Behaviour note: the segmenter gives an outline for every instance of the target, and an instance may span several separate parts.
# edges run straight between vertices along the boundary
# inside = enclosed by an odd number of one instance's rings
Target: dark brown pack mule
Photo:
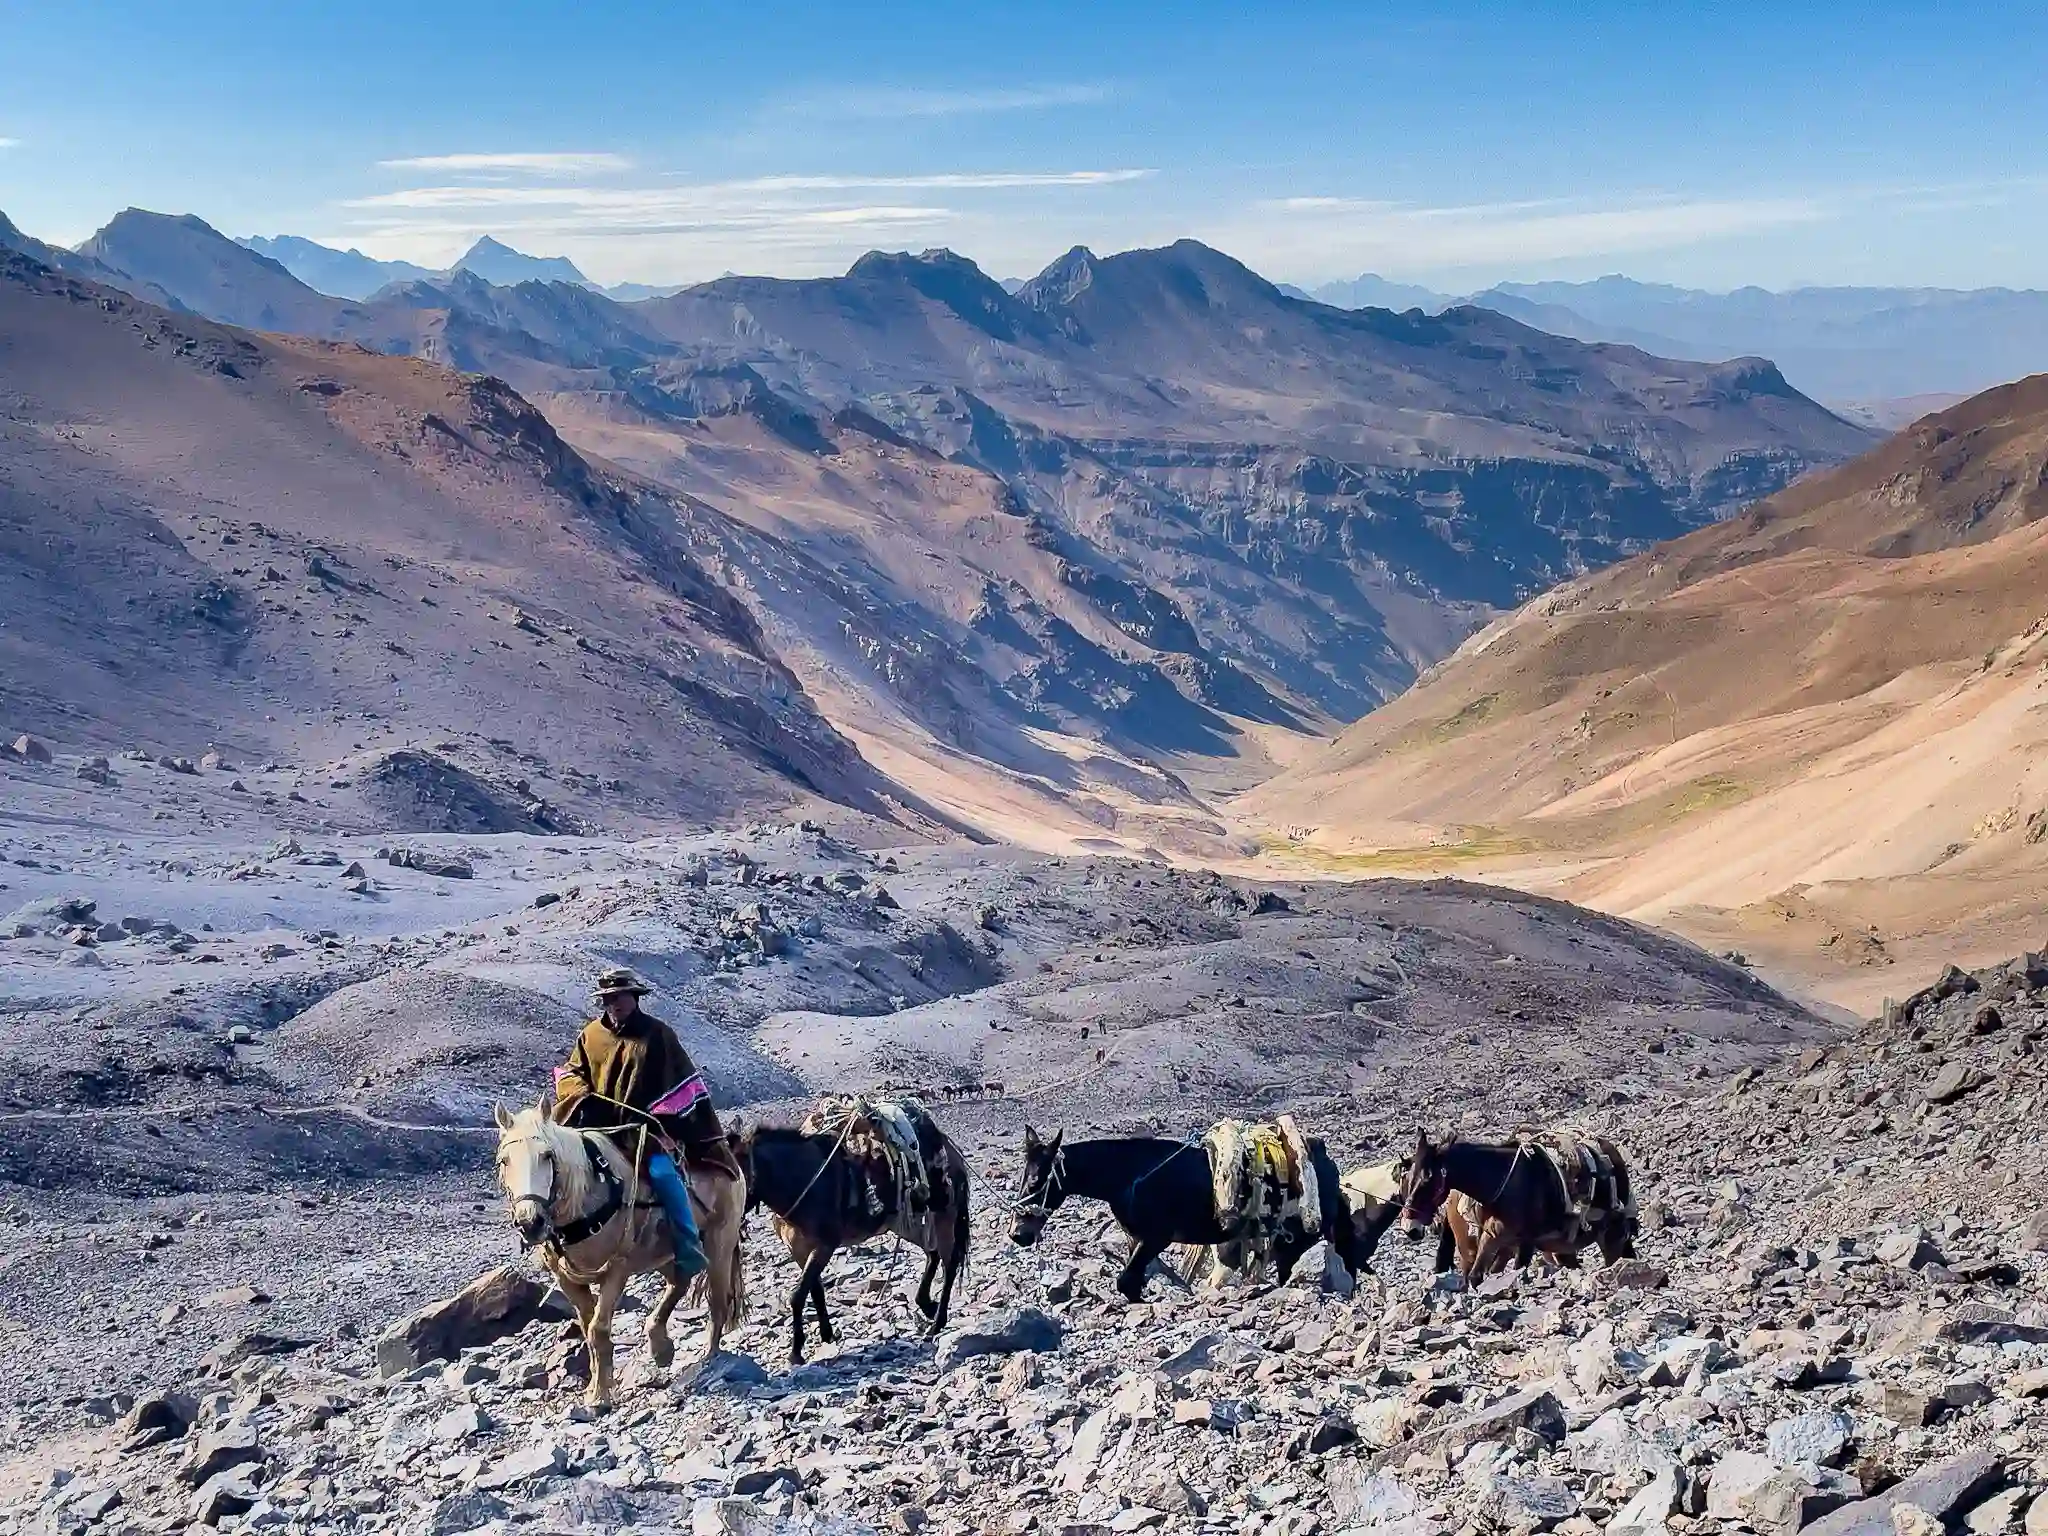
[[[956,1279],[968,1258],[971,1237],[969,1169],[965,1158],[919,1105],[905,1099],[892,1107],[913,1126],[922,1165],[922,1188],[910,1189],[903,1164],[883,1154],[881,1140],[873,1135],[768,1126],[751,1127],[731,1138],[746,1178],[748,1206],[765,1205],[801,1273],[791,1296],[791,1362],[802,1363],[805,1354],[804,1305],[813,1302],[821,1337],[829,1344],[835,1339],[821,1277],[834,1252],[891,1232],[924,1252],[927,1260],[915,1300],[934,1334],[945,1326]],[[943,1274],[938,1296],[932,1294],[934,1279]]]
[[[1505,1143],[1467,1141],[1452,1137],[1435,1143],[1420,1129],[1402,1185],[1402,1219],[1411,1237],[1420,1237],[1456,1191],[1478,1207],[1477,1238],[1468,1257],[1460,1243],[1460,1264],[1468,1279],[1483,1278],[1512,1260],[1526,1267],[1537,1252],[1573,1268],[1583,1248],[1598,1246],[1606,1262],[1633,1256],[1637,1222],[1629,1168],[1620,1150],[1610,1139],[1557,1130],[1527,1134]]]

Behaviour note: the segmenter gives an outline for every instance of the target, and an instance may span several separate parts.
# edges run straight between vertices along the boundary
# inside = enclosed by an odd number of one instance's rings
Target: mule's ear
[[[1057,1152],[1063,1142],[1064,1134],[1063,1128],[1054,1133],[1050,1141],[1045,1147],[1048,1152]]]
[[[499,1131],[508,1131],[513,1127],[514,1117],[502,1103],[494,1103],[493,1110],[494,1121]]]
[[[1039,1138],[1034,1128],[1027,1122],[1024,1128],[1024,1146],[1027,1152],[1039,1146]]]

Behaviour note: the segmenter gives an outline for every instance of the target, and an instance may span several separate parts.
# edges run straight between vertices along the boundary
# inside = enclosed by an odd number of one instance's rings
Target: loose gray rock
[[[179,1477],[189,1486],[198,1488],[223,1471],[258,1459],[261,1455],[257,1426],[244,1419],[231,1419],[199,1435],[180,1468]]]
[[[1847,1504],[1805,1528],[1815,1536],[1893,1536],[1892,1510],[1901,1505],[1921,1509],[1938,1522],[1947,1523],[1997,1489],[2003,1476],[1999,1458],[1989,1450],[1977,1448],[1915,1473],[1884,1493]]]
[[[189,1519],[194,1523],[209,1526],[217,1525],[225,1518],[245,1514],[264,1496],[256,1479],[256,1468],[246,1465],[237,1465],[213,1475],[200,1486],[191,1503]]]
[[[1854,1432],[1854,1421],[1837,1410],[1825,1409],[1808,1412],[1772,1424],[1766,1433],[1768,1454],[1781,1468],[1803,1463],[1831,1466],[1837,1465],[1846,1451]]]
[[[475,1489],[491,1492],[512,1488],[537,1479],[561,1474],[567,1466],[567,1455],[561,1446],[552,1441],[515,1451],[495,1462],[476,1478]]]
[[[982,1355],[1057,1351],[1064,1335],[1064,1327],[1057,1319],[1034,1307],[1010,1308],[948,1334],[938,1343],[937,1362],[942,1369]]]

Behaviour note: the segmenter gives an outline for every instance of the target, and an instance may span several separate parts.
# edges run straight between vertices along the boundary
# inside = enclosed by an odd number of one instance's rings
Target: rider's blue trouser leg
[[[673,1160],[665,1154],[656,1153],[649,1160],[647,1172],[649,1181],[675,1233],[675,1256],[678,1269],[688,1276],[702,1272],[707,1262],[685,1181]]]

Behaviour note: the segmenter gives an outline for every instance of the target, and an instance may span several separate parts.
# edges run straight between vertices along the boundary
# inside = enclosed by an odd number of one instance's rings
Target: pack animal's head
[[[553,1224],[552,1209],[556,1187],[558,1154],[551,1125],[537,1108],[523,1108],[515,1113],[494,1105],[494,1118],[499,1134],[496,1165],[498,1179],[508,1199],[512,1220],[523,1241],[530,1246],[544,1240]]]
[[[1418,1128],[1415,1146],[1409,1155],[1401,1183],[1401,1219],[1405,1233],[1411,1239],[1419,1239],[1435,1220],[1450,1191],[1448,1166],[1445,1156],[1451,1142],[1433,1143],[1425,1131]]]
[[[1066,1194],[1062,1151],[1063,1131],[1056,1131],[1049,1140],[1042,1140],[1033,1128],[1026,1125],[1022,1168],[1014,1204],[1012,1241],[1027,1248],[1036,1242],[1048,1217],[1063,1201]]]

